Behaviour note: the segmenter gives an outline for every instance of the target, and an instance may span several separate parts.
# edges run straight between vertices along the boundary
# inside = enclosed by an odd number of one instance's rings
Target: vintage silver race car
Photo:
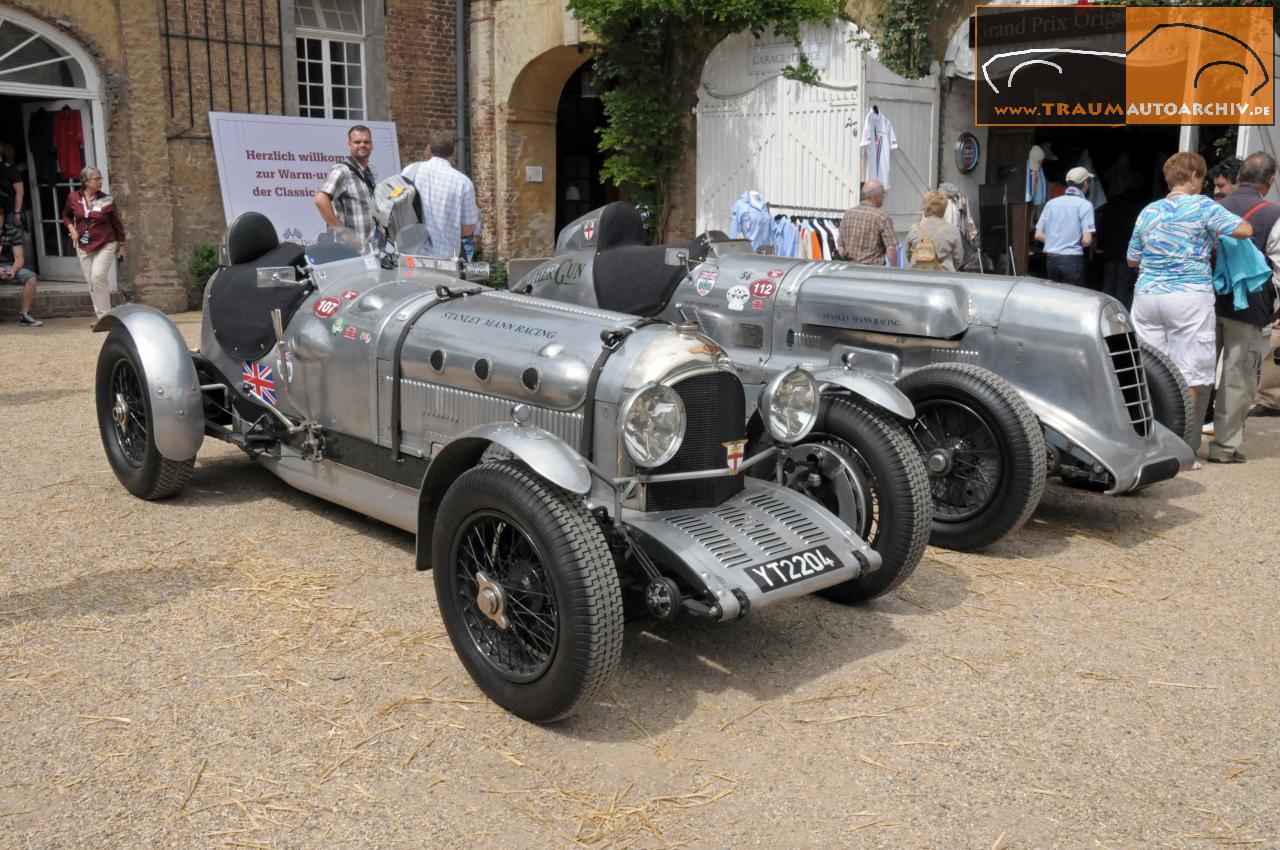
[[[470,675],[493,701],[529,721],[548,721],[568,715],[597,693],[621,659],[624,607],[666,619],[681,612],[723,621],[814,591],[850,602],[884,593],[879,556],[841,520],[796,488],[738,473],[779,460],[805,439],[818,418],[818,381],[802,368],[789,369],[768,384],[762,412],[775,447],[747,458],[743,387],[728,355],[696,328],[495,291],[460,278],[458,264],[409,255],[379,259],[337,241],[281,245],[268,219],[251,212],[238,218],[225,233],[223,264],[206,287],[200,349],[190,352],[176,326],[155,309],[131,304],[112,311],[95,326],[108,332],[95,374],[97,415],[108,462],[127,490],[147,500],[175,495],[188,483],[204,436],[231,442],[291,486],[417,534],[417,567],[433,568],[437,602],[453,644]]]
[[[1072,484],[1113,494],[1129,492],[1172,477],[1195,461],[1186,441],[1192,428],[1188,387],[1166,358],[1138,341],[1131,319],[1118,301],[1088,290],[1033,279],[875,268],[840,262],[817,262],[753,254],[748,243],[712,233],[680,245],[650,247],[635,207],[619,201],[569,224],[559,235],[556,257],[533,267],[511,288],[553,301],[695,322],[733,356],[750,397],[773,377],[799,365],[819,371],[834,365],[894,381],[915,406],[908,425],[928,472],[933,504],[931,543],[957,549],[980,549],[1018,528],[1038,506],[1048,474]],[[825,419],[810,440],[838,444],[844,436]]]

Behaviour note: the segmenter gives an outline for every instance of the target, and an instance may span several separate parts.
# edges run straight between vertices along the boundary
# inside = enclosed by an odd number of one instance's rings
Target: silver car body
[[[289,485],[418,534],[418,565],[427,568],[435,509],[455,477],[495,453],[517,457],[549,482],[585,497],[589,506],[623,525],[651,559],[692,587],[705,615],[728,621],[758,608],[857,578],[880,567],[880,557],[838,519],[798,492],[741,474],[719,439],[690,427],[685,440],[707,442],[703,456],[718,459],[718,467],[670,474],[636,467],[620,446],[619,406],[636,388],[659,381],[682,393],[697,380],[742,399],[741,383],[728,355],[697,329],[497,291],[459,280],[451,264],[405,256],[397,269],[380,268],[376,258],[361,256],[310,267],[313,290],[281,324],[269,349],[258,360],[244,361],[225,349],[215,325],[226,318],[206,300],[199,351],[187,353],[172,323],[152,308],[119,307],[98,328],[122,325],[136,337],[145,333],[161,342],[140,351],[141,368],[153,385],[194,410],[154,407],[156,443],[164,457],[182,461],[193,457],[191,420],[202,422],[205,434],[235,443]],[[749,571],[819,547],[834,553],[837,563],[779,587],[752,579]],[[731,479],[730,493],[718,501],[662,508],[674,488],[692,488],[689,482]],[[688,391],[689,421],[718,422],[716,399]],[[286,272],[257,276],[269,286],[300,286]]]
[[[705,261],[692,266],[661,314],[668,319],[694,318],[705,332],[728,351],[750,391],[796,363],[816,370],[853,363],[853,372],[893,381],[921,367],[942,363],[969,363],[984,367],[1006,379],[1023,395],[1043,426],[1051,474],[1100,483],[1108,494],[1128,492],[1173,476],[1194,463],[1194,455],[1179,437],[1155,421],[1142,369],[1118,372],[1118,365],[1138,347],[1132,320],[1118,301],[1088,290],[1036,279],[862,266],[844,262],[818,262],[753,254],[745,241],[711,242]],[[532,269],[516,287],[548,299],[588,306],[597,303],[593,281],[594,249],[584,247],[579,222],[562,232],[559,255]]]

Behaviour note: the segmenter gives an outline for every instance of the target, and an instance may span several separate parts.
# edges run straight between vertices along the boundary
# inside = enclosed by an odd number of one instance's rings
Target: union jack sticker
[[[737,475],[744,459],[745,451],[747,440],[743,439],[723,443],[726,449],[726,457],[727,465],[732,474]]]
[[[269,367],[258,362],[244,362],[242,368],[242,380],[249,394],[260,401],[275,405],[276,399],[273,370]]]

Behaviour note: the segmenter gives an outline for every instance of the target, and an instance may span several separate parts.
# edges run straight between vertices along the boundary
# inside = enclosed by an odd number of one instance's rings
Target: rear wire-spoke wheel
[[[927,469],[933,502],[932,545],[966,551],[981,549],[1016,530],[1031,516],[1039,502],[1045,486],[1047,453],[1040,422],[1014,387],[990,371],[971,364],[937,364],[913,372],[900,379],[898,386],[914,402],[916,417],[909,427]]]
[[[100,434],[109,463],[120,482],[133,494],[144,499],[158,499],[173,495],[183,490],[191,478],[196,460],[176,461],[161,456],[154,439],[154,421],[146,375],[132,338],[125,328],[117,327],[110,332],[99,355],[95,381],[95,397]]]
[[[818,592],[822,596],[847,605],[869,601],[897,587],[910,576],[922,558],[928,539],[932,514],[927,475],[918,452],[905,428],[887,415],[849,398],[827,397],[814,433],[807,442],[791,449],[784,464],[784,483],[814,498],[839,517],[881,557],[882,565],[878,570]]]
[[[580,497],[550,485],[518,461],[486,463],[461,475],[446,492],[436,518],[432,544],[434,582],[441,616],[461,662],[481,690],[498,705],[527,720],[542,723],[567,717],[595,697],[620,664],[623,632],[622,597],[616,568],[604,535]]]

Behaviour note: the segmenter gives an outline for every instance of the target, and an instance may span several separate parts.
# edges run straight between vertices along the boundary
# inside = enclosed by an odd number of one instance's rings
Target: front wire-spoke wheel
[[[813,498],[837,516],[882,557],[880,569],[818,592],[821,596],[846,604],[867,602],[899,586],[912,574],[922,557],[928,541],[932,512],[927,476],[918,451],[903,425],[883,412],[859,400],[833,395],[825,396],[815,430],[805,442],[786,450],[783,460],[783,483]],[[755,466],[761,476],[773,476],[770,463]]]
[[[457,535],[458,546],[453,555],[457,571],[456,598],[473,644],[505,679],[518,683],[534,682],[551,666],[559,637],[559,617],[552,585],[546,568],[527,534],[510,518],[494,512],[482,512],[473,516]]]
[[[623,605],[618,574],[606,539],[581,498],[545,482],[521,462],[508,460],[476,466],[459,476],[447,491],[436,516],[432,541],[432,562],[437,599],[444,624],[461,662],[481,690],[498,705],[529,721],[543,723],[568,717],[596,696],[620,664],[623,632]]]

